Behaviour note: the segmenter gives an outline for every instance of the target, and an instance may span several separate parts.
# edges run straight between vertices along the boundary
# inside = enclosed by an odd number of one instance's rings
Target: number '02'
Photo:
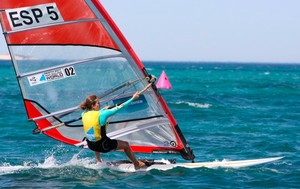
[[[65,73],[67,76],[71,76],[75,75],[75,71],[73,67],[68,67],[70,68],[66,68],[64,69]]]

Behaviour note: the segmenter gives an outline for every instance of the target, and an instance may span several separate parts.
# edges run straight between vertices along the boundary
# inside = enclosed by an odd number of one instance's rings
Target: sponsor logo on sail
[[[69,77],[76,76],[76,74],[75,70],[73,66],[68,66],[70,67],[61,68],[45,72],[45,73],[38,74],[31,76],[27,77],[28,80],[31,87],[32,86],[42,84],[48,82],[54,81],[67,78]]]

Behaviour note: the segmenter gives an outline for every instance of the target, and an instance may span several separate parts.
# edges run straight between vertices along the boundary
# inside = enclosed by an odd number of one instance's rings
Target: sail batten
[[[48,71],[54,70],[56,69],[65,67],[74,65],[88,62],[97,60],[113,58],[124,57],[122,54],[118,54],[114,55],[110,55],[95,57],[78,61],[67,63],[62,64],[57,66],[50,67],[43,69],[37,70],[32,72],[24,73],[16,76],[20,78],[33,75],[35,74],[42,73]]]
[[[156,127],[158,125],[168,124],[169,123],[168,120],[164,120],[158,119],[160,120],[152,119],[151,118],[151,122],[147,122],[142,124],[137,125],[139,126],[133,124],[130,126],[123,129],[120,129],[113,132],[110,132],[108,136],[112,138],[117,138],[122,136],[127,135],[134,132],[146,129],[153,127]]]
[[[153,77],[149,74],[129,43],[98,0],[65,1],[55,0],[2,0],[0,6],[0,18],[3,31],[12,60],[29,120],[34,121],[39,131],[56,140],[79,147],[86,147],[83,140],[85,136],[82,128],[80,104],[88,95],[94,94],[98,96],[103,107],[122,103],[132,96],[136,91],[145,91],[138,99],[112,117],[109,124],[107,132],[108,136],[121,140],[128,141],[134,152],[149,153],[159,152],[172,153],[180,153],[184,159],[193,160],[194,156],[167,104],[157,90],[153,83]]]
[[[105,20],[97,19],[84,19],[80,20],[68,21],[56,23],[51,24],[47,24],[39,26],[31,27],[27,27],[23,29],[18,29],[11,31],[6,32],[3,34],[10,35],[8,34],[13,34],[21,32],[34,30],[39,29],[55,26],[59,26],[71,24],[80,23],[94,22],[98,21],[102,22]]]
[[[36,121],[50,117],[57,116],[59,115],[68,113],[73,112],[78,109],[80,108],[77,106],[76,107],[70,108],[63,110],[55,112],[41,116],[30,119],[33,121]]]

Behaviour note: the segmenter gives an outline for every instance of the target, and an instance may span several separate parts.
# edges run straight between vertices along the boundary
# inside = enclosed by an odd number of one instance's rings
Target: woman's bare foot
[[[137,164],[134,164],[135,169],[137,170],[145,166],[145,163],[140,161],[139,160]]]

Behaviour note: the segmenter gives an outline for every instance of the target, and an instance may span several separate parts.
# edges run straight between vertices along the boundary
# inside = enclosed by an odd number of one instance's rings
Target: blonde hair
[[[85,101],[80,104],[80,108],[84,110],[92,110],[92,106],[96,104],[98,100],[97,101],[98,97],[95,95],[92,95],[88,96],[85,100]]]

